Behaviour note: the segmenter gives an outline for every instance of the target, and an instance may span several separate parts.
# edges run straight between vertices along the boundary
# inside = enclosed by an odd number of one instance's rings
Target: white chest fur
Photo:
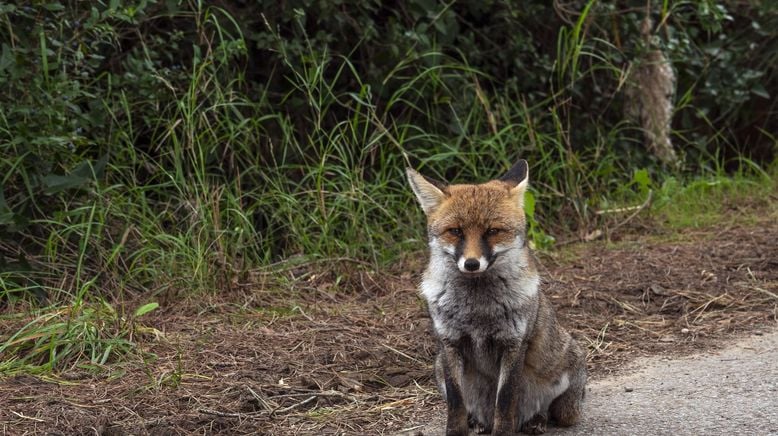
[[[437,274],[435,265],[431,264],[421,285],[421,293],[427,302],[435,330],[440,337],[454,340],[467,336],[478,342],[488,339],[522,339],[526,333],[528,312],[536,303],[539,280],[536,274],[523,277],[515,275],[502,276],[494,272],[491,276],[480,278],[476,280],[457,277],[456,272],[448,271],[444,274]]]

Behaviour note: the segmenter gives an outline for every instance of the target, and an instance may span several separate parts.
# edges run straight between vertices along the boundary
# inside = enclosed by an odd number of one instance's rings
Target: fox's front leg
[[[518,424],[518,396],[520,389],[521,377],[526,351],[526,345],[519,343],[507,345],[500,360],[500,369],[498,381],[493,431],[493,435],[498,436],[511,435],[515,434]]]
[[[465,404],[462,387],[463,367],[464,367],[463,358],[460,349],[454,344],[444,342],[441,347],[440,351],[442,359],[443,373],[447,405],[448,413],[446,429],[446,436],[467,436],[469,431],[468,424],[468,415]]]

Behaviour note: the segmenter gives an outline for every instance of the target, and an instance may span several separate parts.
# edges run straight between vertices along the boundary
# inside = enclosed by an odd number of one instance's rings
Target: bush
[[[724,1],[666,2],[649,11],[655,25],[648,40],[639,33],[646,9],[628,2],[604,3],[488,2],[312,2],[273,2],[40,2],[0,5],[2,45],[0,79],[7,84],[0,95],[0,166],[3,176],[0,209],[0,272],[5,289],[38,289],[42,295],[77,293],[86,286],[106,294],[227,289],[249,269],[292,257],[354,257],[380,264],[418,246],[423,226],[405,224],[421,219],[404,183],[403,168],[410,163],[433,176],[455,181],[495,177],[519,155],[530,160],[537,204],[532,234],[538,244],[549,242],[548,233],[588,230],[598,217],[591,212],[608,193],[629,182],[635,168],[649,168],[654,176],[672,171],[643,149],[640,129],[625,116],[627,71],[642,52],[659,46],[672,62],[677,78],[673,139],[689,172],[719,167],[733,152],[763,160],[772,160],[776,142],[770,131],[774,111],[767,103],[776,93],[776,13],[767,3],[736,4]],[[76,276],[64,284],[52,278]]]

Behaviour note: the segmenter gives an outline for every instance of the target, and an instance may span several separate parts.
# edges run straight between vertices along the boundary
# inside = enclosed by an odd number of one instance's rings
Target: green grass
[[[654,223],[672,231],[716,225],[725,219],[737,218],[741,224],[750,224],[762,219],[760,215],[774,213],[776,208],[775,192],[778,187],[778,161],[764,169],[749,159],[741,157],[731,161],[736,171],[728,173],[719,165],[695,174],[685,174],[680,172],[652,173],[646,168],[633,170],[631,178],[597,200],[595,213],[603,227],[612,227],[614,223],[623,221],[633,214],[649,217]]]
[[[768,173],[758,169],[754,171],[755,166],[749,166],[747,171],[741,171],[731,176],[717,175],[702,177],[683,184],[674,178],[666,179],[658,191],[658,198],[654,211],[665,226],[675,230],[704,227],[719,224],[726,220],[737,220],[737,224],[752,224],[765,217],[760,214],[774,214],[776,210],[776,201],[774,194],[778,188],[778,173],[774,170]]]
[[[764,186],[755,181],[749,180],[737,180],[721,178],[694,181],[686,186],[679,187],[677,182],[668,183],[667,188],[678,191],[668,197],[668,203],[659,208],[658,211],[665,224],[670,228],[680,230],[688,228],[699,228],[719,224],[724,217],[726,210],[740,203],[747,207],[747,201],[752,201],[765,191]],[[743,219],[748,220],[746,224],[753,223],[753,216],[745,215]]]
[[[638,205],[647,206],[639,212],[648,217],[658,225],[672,231],[680,231],[691,228],[699,228],[716,225],[728,220],[737,220],[739,224],[753,224],[776,211],[775,193],[778,188],[778,165],[774,164],[766,170],[746,159],[741,158],[736,161],[740,164],[736,172],[728,174],[719,168],[700,175],[689,176],[677,175],[662,175],[659,180],[652,180],[644,169],[635,171],[631,181],[602,201],[601,210],[617,210],[624,208],[620,216],[637,209]]]
[[[0,374],[12,375],[17,373],[38,374],[47,374],[55,370],[62,371],[76,367],[97,370],[109,363],[114,362],[134,351],[134,341],[151,330],[138,323],[136,319],[156,307],[152,305],[146,305],[138,308],[133,316],[123,316],[107,303],[97,304],[85,304],[75,301],[73,306],[46,307],[24,313],[1,316],[0,320],[11,325],[20,325],[11,335],[0,344]]]

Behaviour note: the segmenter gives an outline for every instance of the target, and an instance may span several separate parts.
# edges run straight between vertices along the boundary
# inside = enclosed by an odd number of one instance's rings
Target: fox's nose
[[[480,263],[478,259],[473,258],[465,259],[464,266],[467,271],[475,271],[479,270],[480,266]]]

